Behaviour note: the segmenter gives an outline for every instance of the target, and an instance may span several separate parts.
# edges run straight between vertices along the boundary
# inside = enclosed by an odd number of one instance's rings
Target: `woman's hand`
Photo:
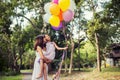
[[[53,61],[47,58],[45,58],[43,59],[46,64],[47,62],[47,64],[52,62]]]

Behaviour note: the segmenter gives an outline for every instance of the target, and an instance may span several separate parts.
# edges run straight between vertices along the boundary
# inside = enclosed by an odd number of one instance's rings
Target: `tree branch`
[[[40,28],[37,28],[37,27],[30,19],[25,16],[21,14],[16,14],[16,16],[25,18],[25,19],[29,21],[34,28],[38,29]]]

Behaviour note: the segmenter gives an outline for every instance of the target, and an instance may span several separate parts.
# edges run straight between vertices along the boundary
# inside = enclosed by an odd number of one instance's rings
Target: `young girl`
[[[41,70],[39,76],[38,75],[37,79],[41,77],[42,77],[42,76],[44,72],[44,80],[47,80],[47,77],[45,76],[47,76],[45,72],[46,72],[46,63],[50,63],[55,57],[55,48],[58,50],[66,50],[68,47],[61,48],[56,45],[56,43],[52,42],[51,41],[50,37],[47,35],[45,35],[44,38],[44,43],[46,43],[46,52],[44,54],[43,59],[40,60],[40,63],[41,67],[40,65]],[[43,50],[43,52],[44,52],[44,51]]]

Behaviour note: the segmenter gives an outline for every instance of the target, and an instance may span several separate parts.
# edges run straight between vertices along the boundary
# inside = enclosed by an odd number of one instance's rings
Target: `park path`
[[[31,72],[22,72],[23,78],[22,80],[31,80],[32,74]]]

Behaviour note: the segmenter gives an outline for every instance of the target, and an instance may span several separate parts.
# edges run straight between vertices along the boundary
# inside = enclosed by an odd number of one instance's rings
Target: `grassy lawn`
[[[15,76],[0,76],[0,80],[22,80],[22,75],[17,75]]]
[[[96,69],[92,70],[91,68],[91,70],[87,69],[89,70],[85,69],[87,70],[83,69],[82,71],[73,71],[72,74],[68,75],[69,74],[61,74],[60,80],[120,80],[120,68],[105,68],[101,70],[103,71],[102,72],[98,72]]]
[[[32,69],[28,70],[22,70],[20,71],[21,73],[32,72]]]

